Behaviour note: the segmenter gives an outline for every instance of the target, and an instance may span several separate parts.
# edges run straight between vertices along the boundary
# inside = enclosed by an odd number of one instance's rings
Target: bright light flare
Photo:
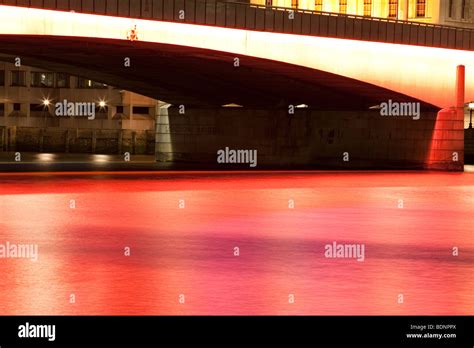
[[[111,157],[112,156],[97,154],[96,154],[92,156],[92,161],[95,163],[106,163],[110,161]]]
[[[42,162],[51,162],[55,160],[56,156],[55,154],[47,153],[41,153],[36,156],[39,161]]]

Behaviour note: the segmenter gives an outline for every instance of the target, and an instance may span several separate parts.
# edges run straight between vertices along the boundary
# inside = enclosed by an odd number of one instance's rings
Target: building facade
[[[54,103],[66,100],[73,102],[86,102],[95,103],[98,107],[96,119],[149,120],[154,120],[155,108],[158,102],[156,100],[90,80],[90,79],[73,76],[67,73],[55,73],[36,68],[23,66],[17,67],[13,64],[0,62],[0,117],[52,117],[54,113]]]
[[[120,153],[126,150],[138,154],[153,153],[156,114],[161,104],[157,100],[116,88],[84,78],[71,75],[67,73],[56,73],[36,68],[24,66],[18,67],[11,63],[0,62],[0,151],[25,150],[33,150],[37,149],[55,151]],[[58,116],[57,103],[72,103],[80,106],[85,103],[93,109],[93,117],[82,114],[67,114]],[[42,138],[41,144],[35,143]]]
[[[351,15],[366,16],[382,18],[388,18],[426,23],[455,26],[470,28],[474,28],[474,0],[251,0],[251,3],[268,6],[289,7],[308,10],[328,12]]]

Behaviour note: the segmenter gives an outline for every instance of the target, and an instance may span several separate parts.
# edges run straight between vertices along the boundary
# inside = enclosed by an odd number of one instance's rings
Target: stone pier
[[[285,110],[252,110],[241,108],[197,109],[186,109],[186,114],[180,114],[178,108],[170,107],[159,116],[157,126],[156,159],[160,162],[183,163],[195,163],[196,168],[213,167],[224,169],[237,166],[217,164],[217,151],[227,148],[239,150],[258,150],[258,168],[283,168],[287,169],[306,168],[329,168],[352,169],[374,168],[385,169],[429,169],[433,137],[437,127],[447,127],[448,123],[435,111],[422,111],[420,119],[416,120],[411,117],[381,116],[379,110],[353,111],[323,111],[307,109],[296,109],[294,114],[290,114]],[[457,166],[442,162],[436,169],[459,170]],[[461,143],[448,141],[442,144],[457,150]],[[249,169],[244,165],[237,165],[238,168]],[[449,122],[449,127],[458,126]]]

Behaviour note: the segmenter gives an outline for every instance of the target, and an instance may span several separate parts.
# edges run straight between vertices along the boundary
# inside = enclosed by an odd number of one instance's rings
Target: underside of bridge
[[[232,103],[241,105],[247,108],[287,108],[289,104],[305,104],[314,109],[325,110],[366,110],[370,107],[390,99],[394,101],[413,102],[418,100],[383,88],[345,77],[309,68],[246,56],[236,56],[228,53],[174,45],[88,38],[0,35],[0,53],[4,54],[2,59],[13,62],[15,57],[22,57],[22,64],[60,72],[74,71],[74,74],[138,93],[176,105],[216,107]],[[438,108],[423,102],[420,109],[434,111]],[[126,66],[126,58],[130,58],[130,66]]]
[[[367,83],[327,72],[274,61],[210,50],[175,45],[89,38],[45,36],[0,35],[0,59],[11,62],[17,57],[21,57],[21,64],[63,73],[69,73],[166,102],[172,105],[169,109],[160,111],[157,116],[155,157],[160,162],[193,162],[199,168],[216,165],[216,154],[225,149],[245,149],[258,151],[258,167],[275,167],[296,168],[305,167],[370,168],[430,168],[434,162],[436,168],[458,170],[462,169],[463,139],[459,132],[452,136],[454,117],[448,112],[441,125],[450,131],[446,133],[437,121],[439,108],[408,96]],[[419,103],[421,118],[405,117],[381,117],[380,110],[371,108],[387,101],[406,103]],[[289,106],[305,105],[303,109],[295,109],[295,113],[289,113]],[[183,105],[187,109],[184,117],[177,108]],[[239,108],[222,108],[229,104],[244,106]],[[230,165],[240,165],[231,160]],[[69,131],[65,141],[69,143]]]

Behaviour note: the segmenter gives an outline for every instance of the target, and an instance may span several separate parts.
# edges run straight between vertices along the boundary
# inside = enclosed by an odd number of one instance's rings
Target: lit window
[[[425,17],[426,13],[426,0],[417,0],[416,7],[416,16],[419,17]]]
[[[388,17],[391,18],[396,18],[398,14],[398,0],[389,0],[389,12]]]
[[[103,88],[107,88],[107,85],[91,80],[90,79],[78,78],[77,83],[77,87],[80,88],[99,89]]]
[[[54,86],[54,75],[53,73],[41,72],[31,72],[31,86],[34,87],[38,87],[49,88]]]
[[[299,0],[292,0],[291,3],[291,7],[296,8],[298,8],[299,4]]]
[[[364,16],[371,16],[372,14],[372,0],[364,0]]]
[[[339,3],[339,13],[344,14],[348,13],[347,12],[347,0],[340,0]]]
[[[323,0],[315,0],[315,11],[322,11],[323,9]]]

